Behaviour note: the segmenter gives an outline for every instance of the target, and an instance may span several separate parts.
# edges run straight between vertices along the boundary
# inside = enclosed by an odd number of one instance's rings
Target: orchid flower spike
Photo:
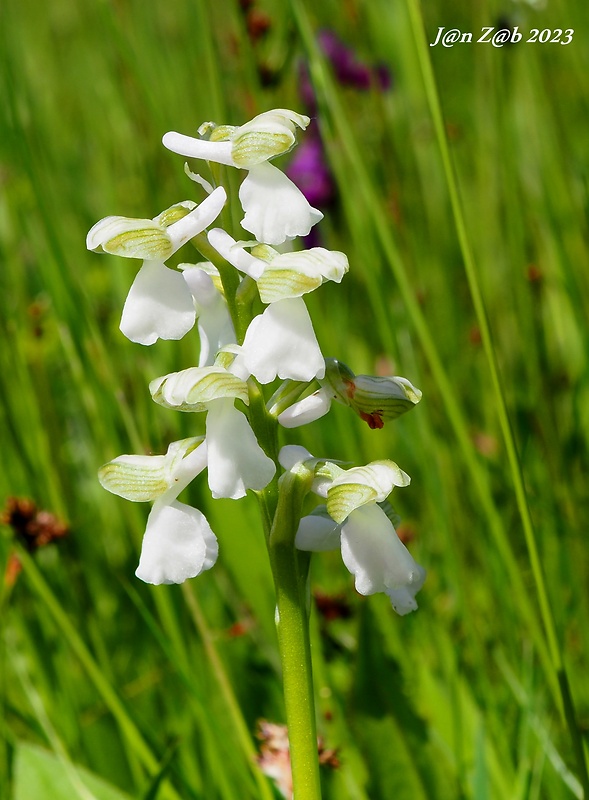
[[[228,498],[237,499],[246,495],[247,489],[259,491],[266,487],[275,474],[275,464],[260,447],[245,415],[235,407],[234,401],[238,399],[249,405],[247,384],[220,365],[200,368],[191,368],[155,379],[150,384],[150,391],[155,402],[167,408],[190,412],[207,411],[206,426],[206,438],[208,449],[208,479],[213,498]]]
[[[178,494],[207,466],[207,446],[202,436],[171,443],[165,456],[123,455],[104,465],[99,471],[99,481],[105,489],[126,499],[138,502],[154,501],[147,523],[139,564],[135,575],[150,584],[181,583],[200,574],[214,565],[218,554],[218,542],[205,517],[199,510],[177,501]]]
[[[214,222],[224,205],[227,197],[225,190],[219,186],[198,206],[191,201],[176,204],[153,219],[136,219],[114,216],[104,218],[94,225],[88,233],[86,242],[88,249],[127,257],[143,259],[143,264],[132,285],[124,305],[120,327],[124,335],[132,341],[146,345],[153,344],[158,338],[179,340],[194,326],[196,315],[192,293],[182,274],[165,266],[164,262],[187,242]]]
[[[218,351],[235,341],[235,332],[223,292],[218,270],[211,263],[203,262],[198,264],[179,264],[177,269],[181,270],[192,296],[196,313],[200,343],[199,367],[212,365]]]
[[[411,479],[392,461],[375,461],[365,466],[344,470],[335,464],[315,459],[303,448],[296,446],[285,446],[280,452],[280,463],[286,469],[293,469],[299,462],[314,466],[316,477],[312,491],[326,499],[326,505],[317,509],[315,513],[301,519],[295,541],[296,547],[302,550],[319,551],[340,548],[345,567],[354,575],[356,590],[364,596],[383,591],[389,598],[395,611],[402,616],[418,608],[414,597],[423,585],[426,573],[415,561],[398,537],[391,521],[381,506],[395,486],[407,486]]]
[[[244,125],[237,127],[204,123],[199,129],[200,139],[175,132],[167,132],[162,140],[165,147],[178,154],[248,170],[248,174],[240,187],[239,196],[245,215],[241,223],[243,228],[252,233],[258,241],[270,244],[280,244],[289,239],[308,235],[312,226],[323,218],[323,214],[311,206],[301,192],[289,178],[277,168],[268,163],[270,159],[289,151],[296,142],[295,131],[297,127],[305,129],[311,121],[308,117],[286,109],[275,109],[259,115]]]

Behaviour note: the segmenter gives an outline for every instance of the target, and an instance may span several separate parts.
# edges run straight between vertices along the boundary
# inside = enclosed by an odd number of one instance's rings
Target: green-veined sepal
[[[109,216],[96,223],[89,231],[86,242],[88,249],[97,252],[103,252],[129,258],[164,261],[172,254],[174,249],[171,238],[164,227],[156,221],[147,219],[136,219],[119,216]]]
[[[170,444],[166,455],[122,455],[102,466],[99,470],[98,475],[101,485],[110,492],[131,501],[138,502],[152,501],[163,495],[173,484],[175,475],[179,470],[182,460],[201,444],[205,437],[193,437]]]
[[[164,407],[187,412],[201,412],[207,410],[207,404],[217,399],[226,398],[241,399],[245,404],[249,403],[248,391],[246,382],[219,366],[195,367],[161,377],[152,381],[149,387],[153,400]]]
[[[333,480],[327,492],[327,508],[330,515],[336,522],[342,523],[352,511],[366,504],[382,502],[386,499],[395,486],[407,486],[410,482],[410,478],[395,462],[388,460],[381,460],[345,471]]]

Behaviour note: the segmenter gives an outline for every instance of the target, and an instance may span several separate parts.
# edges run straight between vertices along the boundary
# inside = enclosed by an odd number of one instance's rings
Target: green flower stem
[[[492,382],[496,409],[511,471],[515,494],[535,584],[537,597],[548,647],[560,692],[561,711],[570,733],[585,797],[589,799],[589,779],[582,741],[577,723],[571,690],[561,653],[558,636],[546,585],[538,547],[524,483],[524,477],[509,417],[487,315],[480,287],[459,193],[457,179],[447,140],[441,106],[427,44],[419,0],[408,0],[408,9],[430,109],[441,154],[458,239]]]
[[[276,622],[283,675],[283,685],[290,749],[293,785],[294,800],[320,800],[321,796],[308,616],[307,609],[306,590],[310,556],[295,549],[294,542],[303,500],[311,485],[312,473],[302,467],[299,472],[286,472],[279,481],[278,503],[268,542],[271,566],[276,590],[277,610]]]

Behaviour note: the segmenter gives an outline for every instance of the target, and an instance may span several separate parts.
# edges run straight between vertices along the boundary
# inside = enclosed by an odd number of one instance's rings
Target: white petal
[[[227,197],[225,189],[221,186],[216,189],[192,211],[167,228],[167,232],[172,242],[173,250],[175,252],[188,241],[209,226],[219,215],[226,201]]]
[[[325,415],[330,409],[332,398],[332,393],[327,389],[320,389],[311,395],[295,403],[279,415],[277,419],[280,425],[287,428],[294,428],[309,423],[318,419]]]
[[[196,316],[192,296],[182,274],[166,267],[160,261],[146,261],[138,273],[131,287],[124,306],[120,326],[124,335],[132,341],[146,345],[153,344],[158,338],[179,340],[194,326]]]
[[[279,463],[285,470],[289,470],[297,464],[309,460],[313,459],[312,454],[305,448],[299,445],[284,445],[279,452]]]
[[[206,140],[188,136],[175,132],[168,132],[163,136],[162,143],[167,149],[184,156],[197,158],[231,166],[235,166],[231,153],[232,147],[232,143],[228,141],[213,142]]]
[[[319,347],[307,309],[301,297],[281,300],[268,306],[264,312],[253,319],[247,330],[241,355],[248,371],[264,384],[269,383],[277,377],[306,382],[325,375],[325,363]]]
[[[374,504],[354,510],[343,524],[341,530],[341,545],[344,564],[355,577],[355,587],[360,594],[367,595],[384,591],[391,599],[395,611],[401,615],[418,608],[414,598],[425,580],[425,571],[414,559],[399,539],[390,520],[379,506]]]
[[[288,177],[277,168],[266,162],[253,167],[241,185],[239,192],[239,196],[245,215],[241,223],[242,227],[252,233],[258,241],[268,244],[279,244],[294,237],[308,235],[311,227],[323,218],[323,213],[311,207],[302,193]]]
[[[204,515],[198,510],[176,501],[168,505],[157,500],[149,516],[143,542],[139,564],[135,575],[146,583],[157,584],[177,584],[194,577],[213,566],[218,556],[218,543]]]
[[[266,266],[264,262],[249,253],[241,246],[227,233],[223,229],[215,228],[208,232],[208,238],[209,242],[222,257],[237,269],[256,280],[261,276]]]
[[[199,367],[213,365],[216,353],[223,347],[235,341],[235,333],[229,312],[224,298],[215,287],[212,278],[203,270],[197,267],[186,268],[182,273],[189,287],[195,304],[198,321],[198,328],[200,339]]]
[[[337,549],[340,545],[340,540],[341,526],[334,522],[331,518],[318,515],[311,515],[301,518],[295,540],[295,546],[301,550],[317,552],[327,551]]]
[[[246,417],[234,407],[234,401],[230,399],[221,399],[210,402],[206,422],[206,438],[208,445],[208,470],[209,486],[214,498],[228,498],[237,499],[246,495],[246,489],[261,490],[270,482],[275,472],[275,464],[264,452],[259,445]]]
[[[206,441],[202,441],[186,456],[187,447],[193,446],[201,437],[193,437],[193,438],[171,443],[166,454],[166,459],[170,464],[170,489],[156,502],[165,503],[171,503],[207,465],[208,455]]]

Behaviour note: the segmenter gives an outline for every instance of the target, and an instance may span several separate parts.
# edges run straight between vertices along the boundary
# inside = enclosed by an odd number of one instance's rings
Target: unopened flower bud
[[[405,378],[395,376],[387,377],[356,375],[343,363],[335,359],[326,359],[326,373],[322,383],[328,385],[334,392],[338,401],[350,406],[372,429],[383,427],[385,422],[392,420],[411,409],[420,401],[422,393]]]

